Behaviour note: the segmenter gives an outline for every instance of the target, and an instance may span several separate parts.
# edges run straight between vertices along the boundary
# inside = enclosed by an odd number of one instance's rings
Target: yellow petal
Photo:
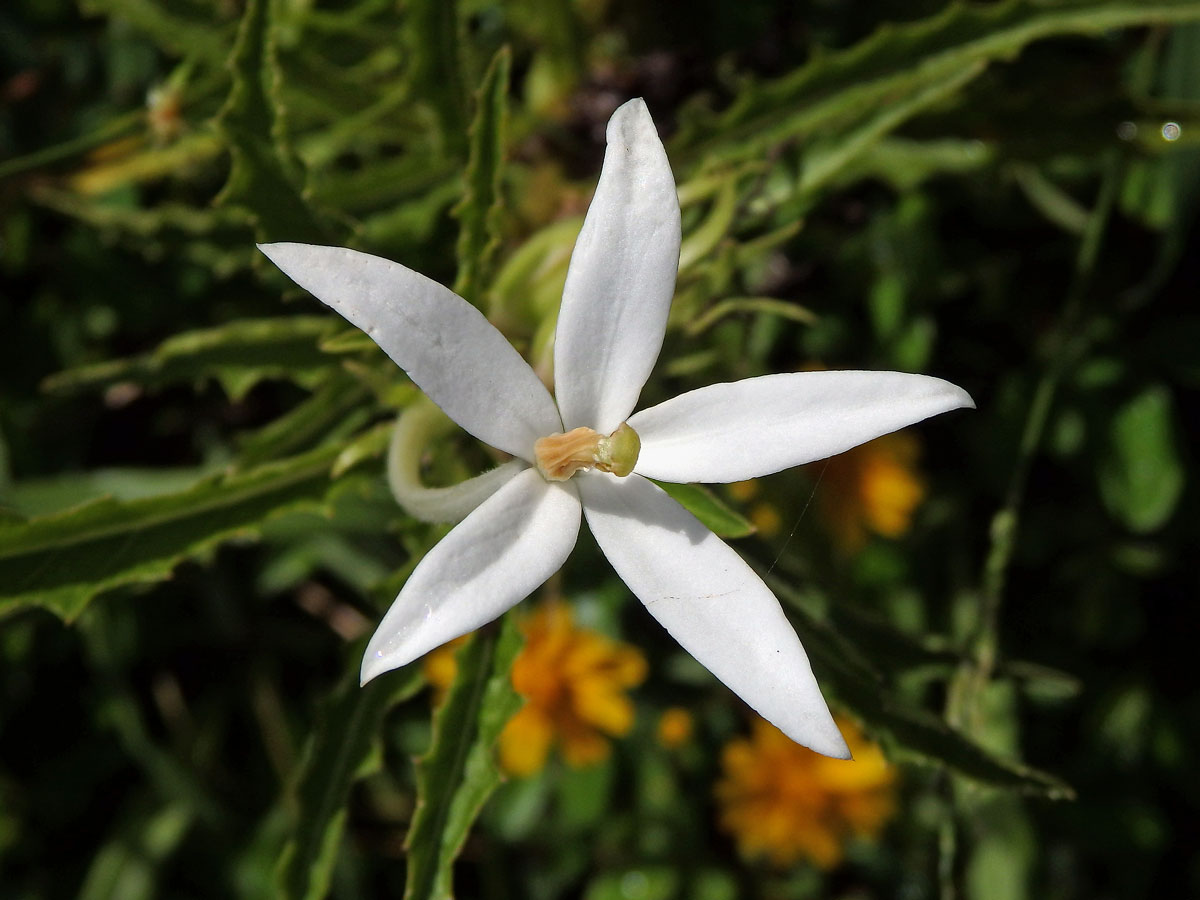
[[[614,736],[623,736],[632,729],[635,714],[633,704],[617,685],[605,678],[592,678],[578,681],[573,685],[573,709],[580,720]]]
[[[610,746],[607,740],[596,731],[584,728],[570,728],[564,730],[561,736],[564,757],[568,764],[576,768],[593,765],[606,759],[610,751]]]
[[[539,771],[545,766],[554,734],[553,725],[535,706],[526,705],[507,724],[501,733],[499,741],[499,757],[502,768],[511,774],[519,776],[529,776]]]

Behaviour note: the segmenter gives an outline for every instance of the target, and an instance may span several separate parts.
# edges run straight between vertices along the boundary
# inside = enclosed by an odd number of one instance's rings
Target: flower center
[[[565,433],[554,434],[538,439],[534,445],[534,456],[539,473],[548,481],[566,481],[578,471],[594,468],[620,476],[628,476],[633,470],[640,451],[640,437],[626,422],[610,435],[604,436],[587,427],[579,427]]]

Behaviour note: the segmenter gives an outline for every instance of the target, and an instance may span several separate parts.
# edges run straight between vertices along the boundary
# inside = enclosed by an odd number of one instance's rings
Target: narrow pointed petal
[[[571,260],[557,325],[555,349],[555,391],[565,430],[585,425],[605,434],[614,431],[631,413],[661,349],[677,271],[680,245],[680,214],[676,187],[664,149],[644,101],[635,98],[615,111],[607,127],[607,149],[600,179]]]
[[[560,568],[576,542],[580,521],[580,501],[572,485],[547,484],[534,469],[526,469],[507,482],[436,545],[415,569],[368,644],[360,674],[363,682],[413,661],[430,650],[491,621],[531,593]]]
[[[534,441],[562,429],[552,397],[526,362],[479,311],[445,287],[397,263],[349,249],[293,243],[277,243],[258,246],[287,276],[369,335],[450,418],[483,442],[530,461]]]
[[[704,387],[681,395],[630,417],[629,424],[641,437],[641,449],[635,471],[650,478],[679,483],[694,482],[722,483],[750,479],[838,454],[867,441],[941,413],[975,405],[966,391],[942,379],[916,374],[862,371],[820,371],[771,375]]]
[[[735,552],[651,482],[636,475],[621,479],[595,472],[578,477],[586,518],[596,540],[618,574],[652,614],[684,648],[762,716],[795,741],[830,757],[849,758],[849,751],[823,699],[799,639],[772,592]]]

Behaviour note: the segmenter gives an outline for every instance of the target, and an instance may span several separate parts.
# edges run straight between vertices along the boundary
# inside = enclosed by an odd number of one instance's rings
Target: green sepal
[[[724,538],[736,538],[745,537],[755,533],[757,529],[750,521],[725,503],[710,490],[700,484],[682,484],[655,481],[655,483],[717,535]]]

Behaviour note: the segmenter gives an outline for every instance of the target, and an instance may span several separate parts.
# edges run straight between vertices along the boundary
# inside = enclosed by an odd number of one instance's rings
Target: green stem
[[[968,657],[961,666],[959,676],[965,676],[966,692],[951,692],[952,708],[948,711],[952,724],[969,728],[979,694],[992,674],[996,662],[998,625],[1007,573],[1016,546],[1020,511],[1031,467],[1041,445],[1059,388],[1066,374],[1081,356],[1089,341],[1086,328],[1081,327],[1084,297],[1090,285],[1106,228],[1115,202],[1123,166],[1118,156],[1109,160],[1096,204],[1089,218],[1076,259],[1075,276],[1068,292],[1060,322],[1048,346],[1049,359],[1045,371],[1035,388],[1019,445],[1017,459],[1008,486],[1004,503],[992,519],[989,551],[982,570],[978,617],[967,645]]]
[[[69,159],[92,149],[102,144],[134,132],[145,120],[145,111],[138,109],[115,118],[88,134],[73,138],[52,146],[0,163],[0,179]]]
[[[1060,320],[1047,345],[1048,359],[1032,397],[1004,502],[991,521],[989,549],[982,569],[974,625],[964,645],[964,658],[950,683],[945,718],[953,726],[969,733],[979,733],[982,727],[979,702],[995,670],[998,656],[998,633],[1005,583],[1018,538],[1020,513],[1031,467],[1040,447],[1064,377],[1082,355],[1090,340],[1088,329],[1082,327],[1085,295],[1089,287],[1124,170],[1123,159],[1115,154],[1108,160],[1097,201],[1088,219],[1076,259],[1074,276],[1067,294]],[[948,817],[941,830],[939,871],[942,900],[952,900],[956,896],[955,859],[960,844],[954,819]],[[951,793],[955,788],[955,779],[946,781]]]

